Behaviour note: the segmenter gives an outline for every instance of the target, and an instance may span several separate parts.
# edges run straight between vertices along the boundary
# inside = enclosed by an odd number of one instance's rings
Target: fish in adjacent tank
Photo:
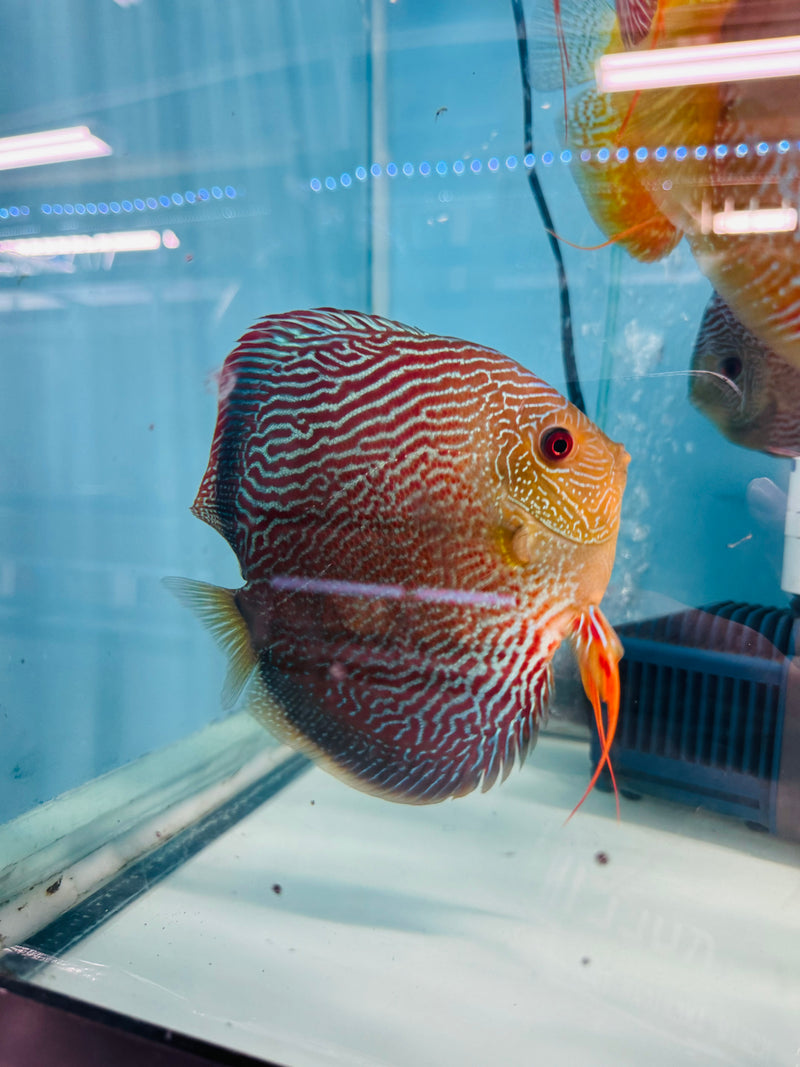
[[[572,93],[567,106],[565,144],[577,160],[571,171],[592,218],[605,235],[642,262],[656,261],[671,252],[685,235],[699,267],[744,325],[779,356],[800,367],[800,299],[797,282],[800,235],[795,218],[780,224],[748,219],[753,209],[788,212],[800,198],[800,175],[795,148],[800,138],[800,77],[767,78],[606,93],[594,87],[595,63],[602,55],[690,45],[719,44],[800,35],[800,7],[795,0],[774,0],[762,5],[746,0],[658,0],[657,5],[617,5],[617,18],[605,0],[559,0],[561,29],[542,33],[535,57],[540,67],[539,86],[556,90],[564,77]],[[635,43],[632,17],[647,32]],[[566,65],[560,60],[564,52],[575,60]]]
[[[694,348],[689,393],[692,403],[713,422],[728,439],[747,448],[783,456],[800,456],[800,370],[782,358],[745,327],[721,297],[715,292],[704,311]]]
[[[165,579],[174,593],[195,611],[230,658],[222,701],[229,707],[242,700],[272,733],[357,788],[393,800],[426,804],[491,786],[531,749],[547,706],[552,655],[566,637],[572,641],[602,741],[602,756],[584,798],[607,760],[618,714],[620,642],[599,608],[612,570],[629,455],[551,387],[498,351],[361,313],[323,308],[267,316],[242,337],[220,372],[218,417],[208,466],[191,511],[225,537],[239,560],[245,585],[234,591],[184,579]]]

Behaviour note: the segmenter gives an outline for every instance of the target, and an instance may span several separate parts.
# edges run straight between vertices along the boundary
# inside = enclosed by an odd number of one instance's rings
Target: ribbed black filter
[[[795,651],[796,618],[791,610],[725,601],[706,607],[616,627],[626,652],[620,664],[621,688],[620,722],[611,756],[618,782],[626,790],[650,794],[735,815],[775,831],[775,801],[779,771],[788,664]],[[598,759],[599,747],[595,739],[592,757]]]

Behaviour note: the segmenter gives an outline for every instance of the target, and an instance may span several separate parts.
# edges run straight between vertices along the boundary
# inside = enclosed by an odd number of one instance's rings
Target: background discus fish
[[[591,216],[606,237],[643,262],[656,261],[671,252],[685,235],[698,266],[745,327],[782,358],[800,368],[800,290],[797,279],[800,233],[796,225],[771,231],[770,224],[747,222],[747,212],[796,206],[800,193],[800,173],[794,148],[800,138],[800,77],[768,78],[601,94],[594,85],[594,62],[604,54],[800,35],[800,4],[795,0],[771,0],[761,5],[748,0],[666,0],[618,3],[616,20],[607,0],[558,0],[558,26],[548,31],[545,18],[535,59],[539,66],[538,87],[556,89],[564,80],[566,145],[582,163],[570,169]],[[576,62],[563,63],[565,54]]]
[[[167,579],[171,589],[195,610],[231,658],[223,698],[229,707],[243,694],[245,703],[272,732],[357,788],[398,801],[431,802],[489,787],[532,747],[546,707],[551,657],[565,636],[572,639],[603,742],[603,757],[589,788],[607,759],[618,713],[620,642],[598,608],[612,568],[629,455],[549,386],[499,352],[359,313],[321,309],[268,316],[244,335],[220,371],[218,416],[209,463],[192,510],[224,536],[238,557],[245,585],[236,592],[182,579]],[[608,727],[604,729],[600,701],[608,704]]]
[[[744,447],[782,456],[800,456],[800,369],[784,360],[745,327],[716,292],[705,309],[696,340],[692,358],[692,374],[689,390],[691,402],[712,421],[729,440]]]

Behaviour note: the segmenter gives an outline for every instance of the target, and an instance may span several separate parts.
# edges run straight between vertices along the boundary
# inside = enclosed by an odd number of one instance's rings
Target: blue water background
[[[0,173],[0,208],[27,208],[27,214],[0,213],[0,238],[141,228],[175,231],[181,247],[154,252],[83,256],[27,271],[1,255],[0,347],[0,822],[217,719],[224,666],[199,624],[161,588],[160,576],[177,573],[236,587],[238,568],[223,539],[188,513],[207,460],[216,410],[211,374],[246,328],[262,314],[318,304],[371,309],[373,246],[371,211],[377,183],[388,184],[388,214],[378,240],[387,239],[390,316],[435,332],[455,334],[501,349],[563,388],[554,264],[521,165],[522,103],[511,6],[490,1],[386,4],[386,140],[399,174],[359,180],[356,169],[373,163],[376,114],[370,46],[370,7],[360,0],[155,0],[126,4],[103,0],[6,0],[0,54],[3,72],[0,136],[84,124],[114,147],[111,157]],[[710,290],[683,245],[666,262],[644,267],[622,257],[617,330],[605,334],[612,253],[566,250],[580,370],[593,417],[604,358],[613,368],[605,426],[633,455],[614,585],[626,603],[647,590],[693,605],[724,598],[784,604],[779,585],[781,521],[757,522],[748,511],[745,489],[756,476],[786,484],[787,463],[734,448],[688,405],[685,376],[651,377],[687,368],[697,324]],[[557,228],[579,244],[601,241],[558,153],[558,96],[536,99],[536,152],[554,151],[557,162],[540,169]],[[155,209],[64,216],[63,205],[108,204],[155,196]],[[172,197],[202,190],[209,199],[177,205]]]

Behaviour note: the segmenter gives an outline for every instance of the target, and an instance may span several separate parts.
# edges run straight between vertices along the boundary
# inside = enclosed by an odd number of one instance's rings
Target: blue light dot
[[[524,158],[524,165],[529,168],[533,167],[535,164],[535,157],[533,153],[527,153]]]
[[[92,215],[97,214],[97,206],[92,202],[86,203],[87,212]]]
[[[204,188],[199,189],[197,195],[200,200],[204,202],[210,200],[210,195],[207,189],[203,187]]]
[[[642,145],[641,147],[637,148],[635,152],[635,157],[637,161],[642,162],[646,160],[648,156],[648,149]]]
[[[145,200],[147,207],[151,210],[155,210],[158,206],[158,201],[153,197],[149,197]]]
[[[694,154],[696,159],[700,160],[705,159],[708,153],[708,148],[704,145],[700,145],[695,148]]]
[[[211,190],[212,196],[216,199],[222,199],[223,195],[222,189],[218,186],[213,186]]]
[[[668,149],[664,146],[659,146],[655,152],[655,156],[658,161],[663,161],[667,158],[668,154]]]
[[[100,202],[98,205],[98,211],[104,215],[109,213],[109,209],[108,204],[104,202]]]
[[[29,216],[30,212],[30,208],[28,206],[24,206],[19,210],[21,210],[21,214],[24,216]]]
[[[63,214],[63,208],[61,204],[53,204],[53,213],[59,216]]]
[[[625,162],[629,157],[629,149],[623,146],[616,150],[616,159],[621,162]]]
[[[606,162],[610,157],[610,151],[606,148],[601,148],[597,153],[597,157],[598,161],[602,162]]]
[[[728,150],[727,146],[723,144],[718,144],[715,149],[715,154],[717,158],[724,158],[727,154]]]
[[[121,210],[120,202],[112,201],[109,205],[111,212],[115,214],[119,214]],[[77,204],[76,207],[77,210]]]
[[[352,183],[352,179],[349,173],[345,172],[340,176],[340,182],[343,187],[348,188]]]
[[[572,154],[570,150],[566,149],[560,153],[560,159],[563,164],[569,164],[572,159]]]
[[[443,161],[439,161],[436,165],[436,170],[437,174],[441,175],[445,175],[447,172],[447,164]]]
[[[431,167],[429,163],[424,161],[419,164],[419,170],[420,174],[424,176],[428,176],[431,172]]]
[[[322,185],[318,178],[313,178],[310,182],[310,187],[312,191],[317,192],[321,191]]]
[[[462,174],[464,172],[465,168],[464,162],[461,160],[456,160],[453,164],[452,168],[454,173],[458,175]]]
[[[366,169],[362,166],[358,166],[355,171],[356,178],[360,181],[364,181],[367,177],[367,173]]]
[[[495,172],[499,169],[500,164],[498,159],[496,157],[492,157],[488,160],[487,165],[490,171]]]
[[[764,141],[758,143],[756,147],[757,154],[761,156],[766,155],[769,151],[769,145]]]
[[[409,162],[403,163],[402,170],[403,174],[408,177],[412,176],[414,172],[414,166]]]
[[[336,186],[336,181],[332,176],[328,176],[325,180],[325,185],[328,190],[334,190]]]
[[[184,197],[188,204],[194,204],[197,198],[194,192],[189,190],[185,192]],[[318,179],[314,179],[315,181]]]
[[[741,143],[736,146],[735,151],[737,157],[741,158],[747,155],[748,151],[748,147],[745,143]]]
[[[159,204],[164,207],[168,207],[170,204],[170,199],[167,195],[161,194],[158,199]]]
[[[173,193],[171,198],[173,203],[177,206],[181,206],[184,202],[182,194],[175,192],[177,193]]]
[[[542,154],[541,158],[542,162],[546,167],[552,164],[554,159],[554,155],[551,151],[547,151]]]
[[[398,167],[391,161],[386,167],[386,173],[391,177],[397,176],[398,171]]]
[[[122,208],[124,212],[129,213],[133,210],[133,205],[130,200],[124,199],[121,203]]]
[[[784,139],[778,142],[777,148],[779,153],[784,154],[789,151],[790,147],[790,142]]]
[[[376,177],[380,176],[382,171],[381,165],[377,163],[373,163],[370,168],[370,171],[373,176]]]
[[[19,207],[13,205],[9,210],[9,214],[13,217],[19,217],[21,213]]]
[[[4,218],[2,219],[8,218],[9,212],[5,207],[1,207],[3,208],[0,208],[0,218]]]
[[[591,151],[587,149],[583,149],[580,154],[580,157],[583,162],[589,162],[591,159]]]
[[[84,215],[86,212],[86,206],[82,203],[75,203],[75,210],[76,214],[80,215]]]
[[[74,206],[71,204],[64,204],[64,214],[70,216],[74,214]],[[18,209],[12,207],[9,212],[12,215],[18,215]]]
[[[43,214],[50,215],[52,212],[52,208],[49,203],[42,204],[40,209]]]
[[[685,159],[688,154],[688,149],[684,146],[679,146],[675,151],[675,158],[681,161]]]
[[[505,164],[508,170],[512,170],[516,168],[518,164],[518,161],[515,155],[511,155],[506,158]]]
[[[138,211],[142,211],[145,209],[145,205],[144,201],[140,198],[135,198],[133,202],[134,208]],[[125,202],[123,202],[123,207],[125,206]]]
[[[471,161],[470,168],[473,173],[479,173],[481,169],[482,165],[480,160],[475,159]]]

